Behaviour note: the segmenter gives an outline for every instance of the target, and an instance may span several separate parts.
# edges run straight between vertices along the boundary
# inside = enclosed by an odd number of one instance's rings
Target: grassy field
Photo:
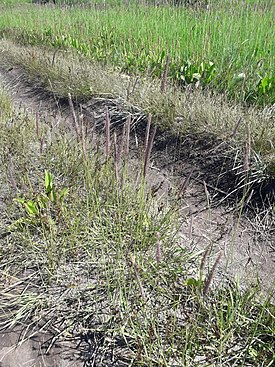
[[[52,98],[72,116],[70,123],[62,118],[59,110],[54,113],[36,107],[36,114],[30,114],[15,106],[7,92],[0,88],[0,330],[10,330],[16,325],[24,326],[23,338],[39,330],[52,330],[57,339],[78,337],[89,341],[88,351],[83,354],[87,365],[109,366],[111,360],[130,367],[271,367],[274,363],[275,312],[273,295],[258,285],[244,284],[223,274],[223,258],[236,238],[244,207],[258,188],[267,183],[274,189],[275,163],[274,87],[274,36],[272,3],[267,0],[245,0],[205,1],[201,6],[151,6],[153,1],[85,1],[81,7],[73,0],[57,0],[57,5],[36,5],[28,1],[4,0],[0,5],[0,73],[10,79],[10,92],[15,100],[18,84],[31,88],[25,102],[29,106],[35,93],[48,102]],[[225,243],[210,239],[208,248],[193,251],[195,239],[181,234],[182,224],[190,220],[185,213],[185,190],[173,183],[170,190],[160,192],[151,182],[149,164],[156,127],[171,136],[199,140],[210,146],[210,155],[228,154],[233,162],[229,169],[239,178],[241,198],[236,207],[230,201],[230,208],[237,213]],[[130,118],[110,132],[110,121],[105,108],[101,135],[76,107],[94,98],[119,103],[127,113],[135,113],[151,123],[144,127],[144,142],[131,135]],[[254,214],[262,225],[257,225],[248,251],[252,251],[255,238],[272,233],[274,225],[274,194],[249,212],[252,225]],[[207,182],[203,182],[207,204],[203,210],[212,215]],[[188,159],[191,166],[195,155],[191,148]],[[131,142],[139,147],[132,150]]]
[[[208,9],[200,8],[136,6],[132,3],[128,6],[107,6],[101,6],[85,8],[74,7],[70,8],[46,6],[7,7],[2,9],[0,17],[0,35],[20,43],[67,49],[75,49],[89,59],[113,64],[123,72],[147,74],[160,77],[164,69],[167,55],[170,55],[168,77],[183,86],[196,83],[225,93],[228,97],[251,104],[266,105],[275,103],[274,72],[274,58],[275,50],[273,40],[275,36],[273,24],[274,13],[270,2],[254,1],[216,1]]]

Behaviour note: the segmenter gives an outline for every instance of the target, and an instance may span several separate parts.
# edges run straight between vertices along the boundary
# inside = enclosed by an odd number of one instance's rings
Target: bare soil
[[[80,352],[76,350],[76,342],[68,341],[64,341],[56,343],[51,347],[50,352],[46,351],[51,339],[48,335],[38,335],[22,342],[22,330],[18,329],[0,334],[0,367],[82,367],[84,362],[81,357]]]
[[[232,171],[232,150],[223,142],[210,135],[199,136],[191,135],[179,137],[168,131],[162,131],[158,128],[152,156],[150,169],[148,178],[152,186],[159,186],[159,191],[168,193],[180,186],[191,173],[191,178],[185,194],[184,204],[181,210],[182,216],[181,234],[182,240],[191,250],[202,249],[212,243],[212,260],[216,258],[215,254],[222,250],[223,257],[217,273],[216,280],[221,282],[224,277],[233,278],[238,275],[241,283],[250,284],[261,282],[266,292],[273,287],[275,268],[275,225],[271,218],[271,222],[248,207],[245,214],[240,215],[240,210],[236,210],[236,199],[239,199],[237,194],[225,199],[234,187],[236,178]],[[19,338],[18,332],[12,331],[7,334],[0,334],[0,367],[37,366],[88,366],[87,361],[79,352],[73,353],[78,343],[71,341],[65,345],[56,345],[50,350],[50,354],[45,354],[42,347],[44,341],[42,336],[37,339],[31,339],[16,347]],[[70,125],[70,115],[68,107],[64,102],[49,96],[35,87],[23,77],[20,69],[13,69],[9,71],[0,68],[0,82],[10,94],[13,101],[18,108],[23,108],[31,114],[39,114],[42,118],[61,119]],[[96,121],[98,134],[104,131],[105,105],[110,109],[112,127],[119,130],[128,113],[120,106],[119,102],[112,100],[93,99],[82,106],[88,130]],[[138,116],[133,126],[133,139],[132,146],[133,164],[136,164],[138,150],[143,141],[145,132],[146,120],[145,116]],[[66,350],[69,344],[69,358]]]

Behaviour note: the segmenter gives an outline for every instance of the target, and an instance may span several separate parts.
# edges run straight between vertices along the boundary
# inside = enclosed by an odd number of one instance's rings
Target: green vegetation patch
[[[169,54],[170,59],[168,71],[169,78],[184,87],[191,83],[220,91],[237,100],[251,104],[268,105],[275,103],[274,70],[274,33],[273,20],[274,14],[268,2],[254,1],[243,1],[231,2],[209,2],[209,7],[155,6],[144,6],[124,5],[110,6],[108,1],[105,6],[76,7],[32,6],[2,9],[0,17],[0,31],[3,37],[9,38],[22,44],[43,45],[56,48],[75,49],[89,60],[95,60],[104,63],[111,63],[126,73],[148,74],[155,77],[161,77]]]

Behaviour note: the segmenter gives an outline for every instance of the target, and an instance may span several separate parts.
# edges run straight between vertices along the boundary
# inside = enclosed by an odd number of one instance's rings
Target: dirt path
[[[158,131],[151,161],[151,167],[149,177],[153,186],[161,184],[161,190],[167,192],[172,188],[183,182],[190,172],[193,172],[185,197],[185,203],[181,210],[183,219],[181,230],[182,244],[192,248],[201,250],[212,244],[212,260],[216,258],[216,253],[223,250],[223,256],[217,275],[218,281],[224,275],[231,277],[238,276],[241,282],[255,283],[259,280],[266,290],[271,289],[275,271],[274,235],[270,232],[266,235],[255,218],[240,217],[231,204],[215,206],[222,196],[220,190],[213,189],[213,176],[210,171],[211,165],[205,165],[205,157],[217,156],[217,145],[194,142],[192,136],[181,140],[171,136],[166,132]],[[61,119],[67,123],[71,123],[67,106],[61,108],[58,101],[34,90],[30,84],[23,80],[19,69],[14,69],[8,72],[0,68],[0,86],[3,85],[10,95],[15,105],[19,108],[23,108],[31,114],[38,114],[54,120]],[[9,353],[16,343],[15,333],[8,336],[0,335],[0,367],[31,366],[81,366],[84,362],[69,361],[65,355],[56,356],[50,355],[49,360],[43,359],[35,341],[29,341]],[[93,100],[84,106],[87,123],[91,122],[90,115],[95,114],[99,128],[102,119],[105,103],[104,101]],[[142,141],[144,133],[142,123],[134,131],[136,137],[133,141]],[[211,162],[213,171],[219,171],[218,161],[213,158]],[[204,155],[199,156],[199,150],[204,148]],[[116,110],[115,106],[111,106],[115,117]],[[226,159],[220,164],[227,164]]]

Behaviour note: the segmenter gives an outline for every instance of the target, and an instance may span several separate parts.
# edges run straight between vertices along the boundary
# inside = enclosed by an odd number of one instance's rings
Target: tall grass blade
[[[222,251],[220,251],[218,256],[209,274],[204,283],[203,294],[204,295],[206,295],[208,292],[210,288],[211,283],[213,279],[215,271],[221,259],[222,255]]]

